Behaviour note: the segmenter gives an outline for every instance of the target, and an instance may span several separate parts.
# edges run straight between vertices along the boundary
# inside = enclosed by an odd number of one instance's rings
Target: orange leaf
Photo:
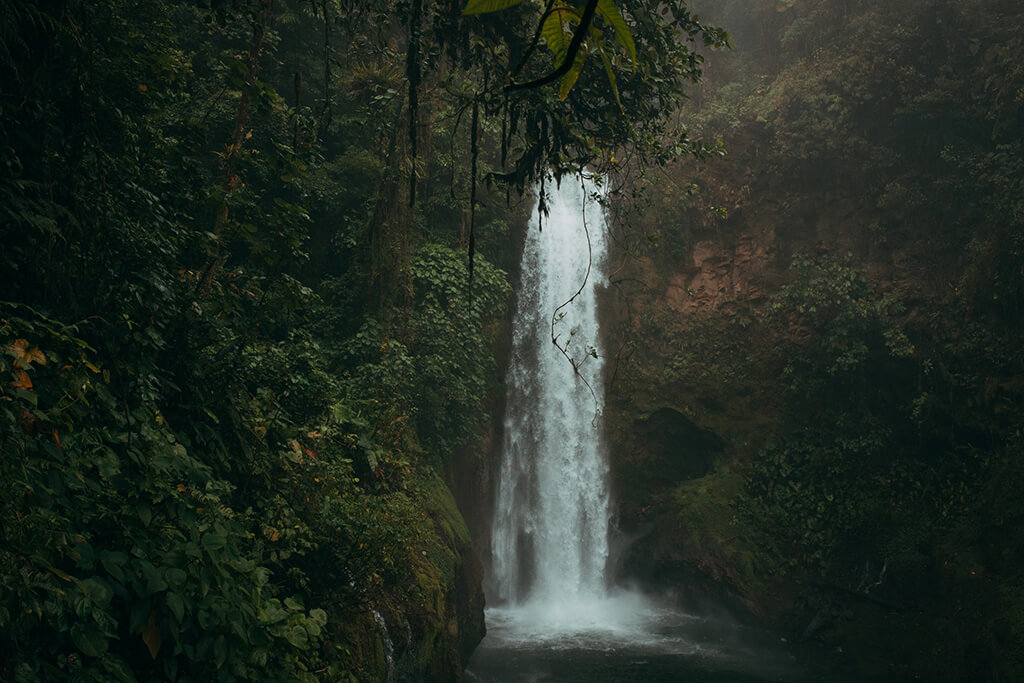
[[[61,448],[61,443],[58,432],[55,427],[52,431],[52,437],[54,442],[57,446],[59,451]]]
[[[142,638],[147,647],[152,658],[155,660],[162,644],[162,637],[159,627],[156,623],[154,616],[150,614],[149,619],[141,632]]]
[[[10,354],[15,357],[16,365],[28,369],[33,361],[42,365],[46,364],[45,355],[36,347],[30,347],[29,342],[25,339],[16,339],[7,349]]]
[[[38,420],[27,408],[22,408],[18,415],[18,422],[24,433],[30,436],[36,436],[38,432]]]
[[[23,370],[19,368],[15,368],[15,373],[17,380],[9,384],[15,388],[19,388],[27,391],[31,391],[33,387],[31,380],[27,373]]]
[[[26,349],[28,348],[28,341],[25,339],[17,339],[7,348],[13,352],[16,357],[24,357]]]

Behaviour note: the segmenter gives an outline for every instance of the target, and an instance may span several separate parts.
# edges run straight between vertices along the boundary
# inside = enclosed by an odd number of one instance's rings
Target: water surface
[[[773,681],[791,683],[818,681],[853,682],[841,658],[814,646],[795,646],[774,634],[739,624],[727,618],[700,616],[658,605],[639,595],[619,592],[601,600],[555,602],[550,601],[487,609],[488,635],[470,660],[466,680],[472,683],[601,683],[628,682],[749,683]]]

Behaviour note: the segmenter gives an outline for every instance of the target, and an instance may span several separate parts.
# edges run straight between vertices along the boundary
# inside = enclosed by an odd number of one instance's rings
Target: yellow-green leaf
[[[519,4],[521,0],[468,0],[467,4],[462,13],[464,15],[472,15],[488,13],[503,10],[515,5]]]
[[[558,3],[554,5],[550,14],[546,17],[542,26],[541,33],[549,50],[552,52],[556,68],[562,64],[566,57],[572,38],[572,32],[566,30],[565,25],[567,21],[577,17],[572,10]]]
[[[598,52],[607,73],[613,94],[621,112],[624,114],[625,110],[621,101],[619,92],[617,86],[617,82],[613,67],[603,47],[599,46],[598,48]]]
[[[162,644],[162,637],[160,629],[155,620],[154,616],[150,614],[149,619],[141,631],[142,638],[150,654],[152,659],[156,659],[158,653]]]
[[[586,47],[581,47],[577,54],[573,64],[569,71],[563,77],[559,87],[559,98],[564,101],[577,80],[582,70],[586,57]]]
[[[622,15],[612,0],[598,0],[597,11],[605,22],[613,27],[617,41],[624,47],[632,62],[634,71],[637,65],[637,57],[635,43],[631,32]]]

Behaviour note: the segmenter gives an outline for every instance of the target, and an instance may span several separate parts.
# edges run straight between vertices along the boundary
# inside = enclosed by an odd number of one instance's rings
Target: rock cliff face
[[[414,648],[398,658],[400,681],[460,681],[470,654],[485,634],[483,609],[482,568],[465,523],[447,486],[437,479],[431,492],[428,514],[433,518],[437,543],[421,551],[424,561],[416,571],[416,586],[409,592],[416,602],[405,606],[413,635]]]
[[[772,405],[752,376],[741,382],[710,376],[719,364],[728,364],[737,349],[756,342],[748,337],[716,338],[720,328],[707,329],[707,317],[748,308],[762,299],[766,290],[781,280],[775,267],[774,231],[741,232],[732,240],[700,239],[671,263],[656,257],[627,258],[620,273],[623,284],[607,293],[605,317],[613,348],[620,350],[612,369],[606,413],[610,441],[612,486],[617,507],[616,526],[620,548],[615,565],[618,579],[673,592],[692,607],[709,601],[763,616],[772,616],[771,601],[758,574],[749,530],[735,523],[731,502],[742,483],[734,468],[743,451],[765,439],[764,427],[772,421]],[[695,356],[694,360],[707,366],[709,382],[687,384],[678,370],[681,351]]]
[[[734,244],[728,247],[710,240],[703,240],[694,245],[690,258],[692,262],[688,267],[669,274],[663,297],[663,305],[678,313],[691,313],[701,309],[713,309],[730,302],[758,300],[762,294],[766,270],[771,261],[771,251],[774,247],[772,230],[765,235],[755,236],[744,232],[737,236]]]

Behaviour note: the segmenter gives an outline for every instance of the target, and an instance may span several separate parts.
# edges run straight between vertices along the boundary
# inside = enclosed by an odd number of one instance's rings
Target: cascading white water
[[[596,294],[604,282],[605,228],[602,208],[593,197],[593,181],[568,176],[549,194],[548,215],[539,226],[536,209],[522,256],[521,283],[514,324],[503,449],[492,539],[492,598],[510,605],[542,604],[547,611],[568,609],[604,597],[608,542],[609,507],[606,463],[600,418],[603,405],[602,354],[598,328]]]
[[[378,627],[384,649],[385,660],[386,664],[386,672],[385,683],[392,683],[395,679],[394,652],[394,646],[387,624],[382,615],[378,610],[371,608],[370,611],[373,618]]]
[[[568,176],[551,195],[542,231],[535,216],[524,249],[519,297],[515,314],[505,420],[505,432],[492,534],[491,567],[487,587],[487,636],[475,652],[466,673],[467,680],[490,683],[519,683],[526,680],[595,681],[643,680],[648,681],[707,680],[710,668],[740,675],[716,680],[782,680],[791,672],[791,655],[741,644],[723,645],[723,627],[627,589],[606,586],[609,521],[608,469],[600,418],[604,399],[602,357],[595,298],[605,279],[605,226],[601,206],[591,198],[593,183]]]
[[[610,510],[607,461],[601,416],[604,400],[603,361],[597,314],[597,293],[606,281],[606,225],[595,185],[589,178],[567,177],[549,196],[542,230],[536,206],[524,248],[507,386],[505,429],[492,536],[487,645],[494,647],[596,648],[631,646],[690,652],[696,647],[691,641],[663,637],[663,625],[693,618],[658,607],[639,594],[626,590],[609,591],[606,578]]]

